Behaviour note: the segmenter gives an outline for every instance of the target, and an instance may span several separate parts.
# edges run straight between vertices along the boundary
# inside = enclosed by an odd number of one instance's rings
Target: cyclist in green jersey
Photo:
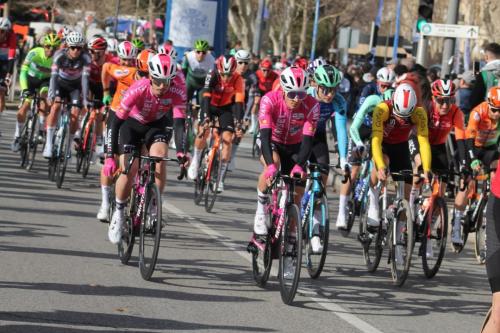
[[[52,59],[55,52],[61,44],[61,39],[55,34],[51,33],[45,36],[42,43],[44,47],[36,47],[29,51],[22,65],[20,75],[20,85],[22,93],[23,102],[18,110],[14,138],[11,148],[16,153],[19,149],[19,141],[20,133],[26,119],[26,115],[31,101],[29,97],[33,96],[38,89],[42,99],[39,110],[43,113],[40,116],[40,121],[44,123],[47,104],[45,100],[47,96],[51,73]]]

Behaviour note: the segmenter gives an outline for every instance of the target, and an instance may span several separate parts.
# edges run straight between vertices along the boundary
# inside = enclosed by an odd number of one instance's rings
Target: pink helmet
[[[168,79],[169,80],[173,79],[176,75],[176,67],[175,60],[170,57],[169,55],[160,53],[155,55],[149,60],[148,65],[149,69],[149,73],[152,78],[164,80]]]
[[[393,100],[394,112],[397,116],[406,118],[411,116],[417,104],[417,99],[416,92],[410,84],[406,83],[401,83],[403,84],[398,85],[395,91],[393,96]]]
[[[306,91],[309,86],[309,79],[307,73],[299,67],[293,66],[285,69],[281,72],[280,77],[280,83],[282,88],[285,92],[294,91]]]
[[[165,44],[158,46],[158,53],[165,54],[169,55],[174,61],[177,59],[177,53],[173,45]]]
[[[137,50],[136,48],[131,42],[127,41],[122,41],[118,46],[117,52],[118,56],[122,59],[135,59],[137,56]]]

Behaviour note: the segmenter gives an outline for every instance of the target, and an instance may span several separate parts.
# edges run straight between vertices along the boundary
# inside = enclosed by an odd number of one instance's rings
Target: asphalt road
[[[261,167],[250,156],[248,141],[243,141],[237,162],[237,169],[228,176],[225,191],[215,205],[214,213],[209,214],[192,202],[192,182],[175,180],[177,169],[171,166],[163,206],[168,225],[164,230],[157,268],[150,283],[142,280],[137,265],[137,249],[129,265],[121,265],[115,247],[107,241],[107,225],[97,221],[95,217],[100,201],[97,165],[85,180],[70,167],[63,188],[59,189],[47,179],[46,162],[39,156],[33,171],[29,172],[18,167],[18,156],[10,151],[15,114],[11,106],[0,119],[0,217],[0,332],[145,332],[199,331],[218,332],[478,332],[491,299],[484,266],[477,265],[470,243],[460,256],[448,251],[438,276],[430,280],[423,276],[420,259],[415,255],[409,278],[401,289],[392,284],[385,254],[379,269],[375,274],[366,273],[361,248],[354,233],[344,239],[332,228],[329,251],[323,275],[317,280],[311,280],[303,269],[298,293],[292,306],[281,303],[277,278],[273,275],[265,290],[256,286],[252,278],[250,258],[245,249],[250,236],[256,204],[256,175]],[[335,221],[338,202],[335,193],[330,193],[330,217]]]

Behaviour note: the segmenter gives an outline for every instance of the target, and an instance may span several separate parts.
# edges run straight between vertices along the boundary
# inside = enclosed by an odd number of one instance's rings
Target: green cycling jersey
[[[382,96],[376,95],[369,95],[364,101],[355,115],[351,126],[349,132],[354,143],[358,146],[364,145],[359,133],[359,129],[363,123],[364,124],[371,128],[371,114],[373,111],[374,107],[383,101]]]
[[[43,47],[37,47],[30,50],[27,55],[21,67],[20,78],[20,86],[22,90],[28,89],[28,76],[30,76],[40,80],[50,79],[52,62],[52,57],[46,57],[45,52]]]

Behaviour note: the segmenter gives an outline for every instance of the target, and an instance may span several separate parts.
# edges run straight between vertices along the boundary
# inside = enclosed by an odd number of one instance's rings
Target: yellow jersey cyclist
[[[29,51],[21,67],[20,76],[20,85],[23,101],[17,113],[17,119],[15,129],[14,139],[11,146],[12,152],[18,152],[19,148],[21,131],[25,122],[27,112],[30,106],[31,101],[29,97],[33,96],[38,89],[41,98],[40,109],[40,122],[42,125],[45,121],[45,115],[47,107],[46,99],[48,92],[51,70],[53,56],[55,52],[61,44],[61,39],[55,34],[52,33],[45,36],[43,40],[43,47],[36,47]]]
[[[387,169],[390,164],[390,172],[395,172],[412,169],[410,152],[408,142],[410,134],[415,127],[420,150],[423,170],[426,176],[426,181],[429,181],[431,166],[431,153],[428,135],[427,113],[424,108],[417,106],[417,96],[413,87],[409,84],[403,83],[396,88],[392,100],[382,102],[376,106],[373,112],[372,135],[372,153],[376,168],[372,169],[369,194],[368,225],[374,227],[379,225],[379,194],[375,186],[377,180],[385,182],[387,178]],[[411,177],[392,176],[395,181],[405,180],[405,198],[412,202],[413,198],[410,197],[411,183]],[[416,180],[412,186],[417,187]]]

